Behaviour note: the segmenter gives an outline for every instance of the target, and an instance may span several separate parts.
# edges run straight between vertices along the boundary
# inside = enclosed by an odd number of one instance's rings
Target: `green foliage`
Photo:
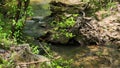
[[[31,6],[28,6],[27,10],[26,11],[26,15],[31,16],[33,15],[32,9],[33,10]]]
[[[10,47],[12,45],[17,44],[17,42],[19,42],[23,41],[22,38],[23,38],[22,35],[22,28],[23,28],[26,17],[28,16],[30,12],[30,8],[28,8],[29,2],[28,4],[29,0],[1,0],[0,3],[0,48],[2,48],[6,49]],[[2,64],[0,64],[0,68],[15,68],[11,66],[13,66],[12,60],[7,61],[7,60],[2,59]]]
[[[2,0],[0,4],[0,10],[1,8],[0,13],[0,39],[6,38],[6,39],[10,38],[8,39],[16,39],[17,42],[22,42],[23,40],[22,33],[22,29],[24,25],[25,20],[27,16],[33,14],[31,12],[31,8],[29,6],[29,1],[31,0]]]
[[[13,40],[9,39],[4,38],[6,39],[0,39],[0,48],[6,49],[10,49],[8,48],[12,45],[16,45],[17,44],[13,38]]]
[[[102,10],[108,11],[110,9],[114,7],[115,7],[117,1],[113,0],[83,0],[83,2],[87,2],[89,4],[89,8],[87,9],[90,11],[84,11],[87,12],[86,16],[89,15],[87,16],[91,16],[95,15],[95,12]]]
[[[14,68],[14,64],[12,60],[8,62],[7,60],[1,59],[0,60],[1,64],[0,62],[0,68]]]
[[[7,23],[5,21],[3,21],[3,15],[0,13],[0,40],[1,38],[3,39],[6,38],[10,36],[11,32],[10,30],[8,30],[10,28],[10,26],[8,26],[8,25],[11,25],[9,23]],[[6,20],[7,20],[7,19]],[[7,24],[8,24],[8,25]]]
[[[74,18],[72,17],[69,18],[62,22],[57,23],[56,26],[58,26],[60,28],[68,28],[73,26],[75,22]],[[64,18],[63,17],[63,19],[64,19]]]
[[[66,60],[62,58],[58,58],[60,59],[55,59],[53,60],[49,63],[44,63],[40,65],[40,68],[72,68],[72,65],[71,65],[73,61],[72,59],[70,60]]]
[[[88,0],[88,1],[93,8],[93,9],[98,10],[102,9],[111,8],[111,5],[112,7],[115,3],[115,1],[111,0],[98,0],[100,1],[96,0]]]
[[[55,33],[53,36],[54,38],[58,38],[62,36],[69,38],[71,38],[75,36],[76,35],[72,35],[74,34],[69,31],[71,27],[73,27],[75,23],[75,19],[74,18],[78,16],[78,14],[74,14],[72,15],[70,16],[72,17],[68,17],[68,18],[64,16],[60,17],[63,19],[60,21],[54,21],[50,24],[55,28],[52,30],[59,33]]]
[[[35,45],[34,45],[32,46],[31,47],[32,53],[35,54],[39,54],[39,48],[38,50],[39,47]]]
[[[54,20],[51,24],[52,26],[60,28],[68,28],[72,27],[75,23],[75,17],[79,16],[77,15],[79,14],[73,14],[69,17],[61,16],[61,20],[59,21]]]
[[[102,52],[101,51],[97,51],[99,52],[96,52],[97,57],[98,56],[102,56]]]
[[[59,59],[57,59],[51,62],[51,64],[52,68],[71,68],[71,65],[73,61],[72,59],[70,60],[65,60],[61,58]]]
[[[17,26],[13,29],[15,29],[14,36],[14,37],[17,41],[18,42],[23,41],[21,40],[22,38],[22,32],[21,32],[23,25],[23,20],[22,19],[18,20],[18,22],[17,23],[14,19],[13,22],[13,24]]]

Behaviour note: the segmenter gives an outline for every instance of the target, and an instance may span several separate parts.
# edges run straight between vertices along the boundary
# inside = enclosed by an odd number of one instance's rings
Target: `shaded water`
[[[38,21],[36,20],[29,20],[29,19],[28,17],[28,21],[27,19],[25,25],[23,29],[23,33],[27,36],[34,37],[36,37],[41,36],[39,35],[45,33],[43,32],[47,30],[40,27],[41,25],[41,23],[46,23],[43,21],[41,21],[43,18],[49,15],[50,15],[51,11],[50,13],[49,6],[49,4],[47,4],[51,1],[49,0],[30,0],[30,4],[32,8],[32,10],[33,16],[31,17],[30,18],[38,19]]]

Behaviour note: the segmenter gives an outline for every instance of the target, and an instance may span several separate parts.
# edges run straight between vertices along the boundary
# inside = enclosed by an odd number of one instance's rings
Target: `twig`
[[[17,65],[26,65],[38,63],[42,62],[44,61],[39,60],[37,61],[25,62],[17,63]],[[44,62],[48,62],[50,61],[46,61]]]

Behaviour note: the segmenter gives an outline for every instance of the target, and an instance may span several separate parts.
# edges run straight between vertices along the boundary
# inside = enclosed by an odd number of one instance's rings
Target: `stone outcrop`
[[[100,21],[97,21],[97,20],[93,18],[89,18],[89,19],[85,17],[78,17],[78,18],[75,25],[72,29],[72,31],[76,36],[77,34],[76,40],[78,40],[81,44],[81,42],[89,44],[92,43],[100,45],[106,45],[111,44],[109,45],[113,45],[117,44],[115,45],[120,45],[120,12],[116,12],[116,13],[109,16],[105,18]]]
[[[31,66],[35,68],[39,68],[41,66],[39,65],[45,62],[50,63],[50,60],[47,58],[41,55],[37,55],[32,53],[30,49],[29,44],[22,44],[20,45],[11,47],[11,51],[13,51],[11,59],[12,58],[13,59],[15,64],[15,68],[19,68],[17,67],[21,68],[25,67],[26,68],[31,68]]]
[[[87,9],[88,7],[88,3],[84,3],[78,0],[73,1],[69,0],[67,1],[63,2],[65,1],[51,1],[50,4],[50,9],[52,13],[51,12],[51,16],[56,16],[58,13],[58,15],[66,13],[69,14],[78,14]]]
[[[108,10],[108,13],[107,11],[95,13],[97,18],[98,19],[91,17],[93,16],[89,17],[85,17],[85,15],[81,16],[79,16],[77,20],[75,25],[71,28],[68,29],[68,31],[72,32],[72,33],[77,36],[71,39],[75,41],[73,42],[77,42],[81,44],[82,45],[88,45],[92,44],[99,45],[106,45],[110,44],[113,45],[117,44],[115,45],[120,45],[120,8],[118,3],[115,8],[112,8]],[[78,15],[81,11],[84,15],[85,14],[85,10],[89,7],[87,3],[84,3],[80,2],[76,4],[67,3],[59,1],[55,2],[57,1],[51,1],[50,4],[50,8],[52,12],[51,16],[52,15],[55,18],[59,17],[59,15],[61,15],[60,17],[65,15],[66,14],[67,14],[67,15],[77,13]],[[53,39],[52,35],[56,34],[58,32],[55,32],[51,30],[52,33],[48,38],[46,38],[42,40],[47,41],[60,44],[60,43],[65,44],[70,42],[71,38],[66,38],[65,36],[61,36],[61,37],[57,39]],[[108,16],[103,17],[101,16],[106,15]],[[40,36],[38,40],[42,38]],[[64,15],[62,15],[63,13]],[[61,21],[60,19],[59,21]]]
[[[7,68],[9,65],[7,67],[5,63],[5,66],[3,63],[11,62],[9,63],[11,63],[10,66],[13,66],[10,68],[32,68],[30,67],[36,68],[40,68],[40,66],[45,66],[43,65],[47,66],[50,65],[51,62],[49,61],[51,60],[46,57],[42,55],[33,54],[31,51],[29,44],[22,44],[16,45],[17,44],[10,46],[8,50],[2,49],[0,49],[0,61],[3,65],[2,66],[1,64],[2,68]]]

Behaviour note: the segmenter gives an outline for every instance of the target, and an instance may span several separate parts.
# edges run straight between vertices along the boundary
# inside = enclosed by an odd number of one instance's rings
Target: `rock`
[[[57,45],[62,44],[67,44],[69,40],[70,39],[64,36],[60,36],[59,38],[51,38],[50,41],[55,44],[59,44]]]
[[[24,24],[28,25],[32,25],[36,22],[33,20],[26,20],[26,23]]]
[[[33,31],[29,30],[24,30],[23,33],[29,35],[30,36],[34,36]]]
[[[58,34],[60,33],[55,32],[57,33],[51,31],[47,31],[49,32],[46,32],[46,34],[40,36],[36,39],[39,40],[41,43],[42,41],[54,44],[59,44],[57,45],[63,44],[67,44],[69,40],[70,39],[62,35],[60,35]],[[55,37],[55,33],[57,35],[59,35],[60,36]]]
[[[88,8],[88,4],[87,3],[83,3],[78,0],[73,1],[69,0],[67,1],[69,2],[65,1],[66,2],[62,1],[51,1],[50,4],[50,9],[52,13],[51,12],[51,16],[54,16],[58,14],[62,14],[66,13],[71,14],[78,14],[82,12],[83,11]]]
[[[25,65],[29,66],[34,64],[38,64],[41,63],[39,64],[46,62],[50,62],[50,59],[47,58],[41,55],[37,55],[32,53],[30,49],[29,44],[20,44],[20,45],[12,47],[11,49],[13,52],[12,56],[14,61],[15,61],[15,63],[18,68],[18,66],[22,67],[20,66]],[[36,67],[35,66],[35,68],[36,68]]]
[[[2,49],[0,49],[0,55],[2,52],[2,54],[6,52],[6,50]]]
[[[61,0],[51,0],[54,1],[64,3],[70,5],[75,5],[83,3],[80,1],[82,0],[73,0],[75,1],[71,0],[65,0],[67,1]]]
[[[116,42],[120,41],[120,23],[119,19],[120,21],[120,17],[119,15],[120,13],[115,13],[117,14],[111,15],[105,18],[100,21],[97,21],[97,20],[93,18],[94,19],[90,18],[92,19],[87,19],[84,17],[78,17],[78,18],[75,25],[72,29],[72,31],[75,35],[76,34],[77,37],[75,38],[79,41],[81,41],[85,43],[89,43],[89,44],[93,42],[97,42],[94,44],[103,45],[110,45],[108,44],[112,45],[116,45],[114,44],[118,45],[119,43]],[[78,37],[78,36],[80,36],[79,40]]]
[[[37,22],[44,20],[43,19],[43,17],[39,16],[35,16],[37,17],[32,17],[31,21],[32,20],[33,20]]]

